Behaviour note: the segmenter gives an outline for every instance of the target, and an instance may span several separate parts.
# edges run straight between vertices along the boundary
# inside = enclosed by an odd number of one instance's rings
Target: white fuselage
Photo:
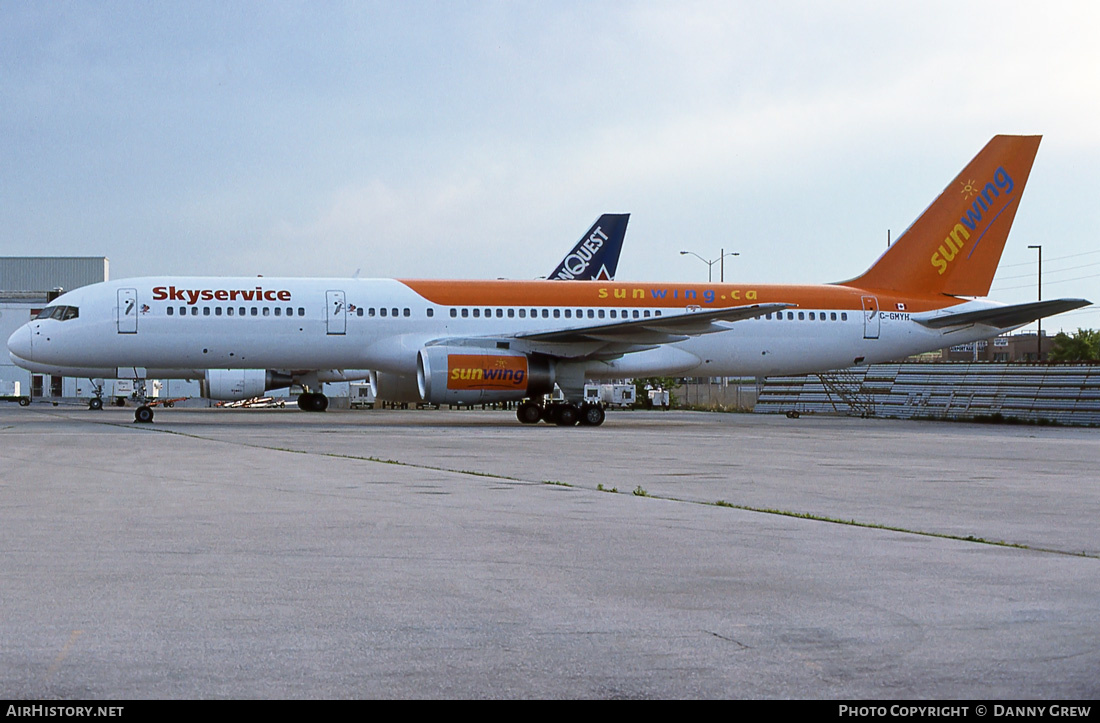
[[[455,339],[508,338],[521,333],[562,330],[679,314],[699,306],[699,293],[678,302],[665,295],[617,301],[614,294],[590,293],[603,282],[553,282],[560,288],[579,288],[586,293],[561,292],[558,302],[541,298],[518,304],[516,294],[494,294],[494,284],[544,284],[549,282],[448,282],[476,286],[459,302],[439,303],[414,290],[415,283],[387,279],[211,278],[158,277],[112,281],[77,289],[51,303],[79,310],[72,319],[38,318],[14,333],[8,343],[15,363],[28,369],[76,376],[201,378],[204,369],[277,369],[288,373],[370,369],[398,375],[416,375],[417,352],[428,344]],[[584,361],[584,374],[593,379],[664,375],[696,376],[767,375],[803,373],[884,361],[994,335],[998,331],[981,325],[948,331],[930,329],[912,320],[904,305],[884,298],[868,305],[872,292],[835,287],[808,287],[825,301],[818,309],[807,305],[804,292],[785,301],[797,305],[784,312],[723,324],[728,330],[685,338],[612,358]],[[715,291],[744,287],[700,283],[715,303],[704,308],[734,306],[744,301],[718,303]],[[781,287],[757,286],[753,297],[784,302]],[[955,300],[953,309],[986,308],[992,303]]]

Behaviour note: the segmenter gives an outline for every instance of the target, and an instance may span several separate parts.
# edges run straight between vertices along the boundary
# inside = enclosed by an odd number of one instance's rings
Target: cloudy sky
[[[707,267],[680,249],[714,259],[723,249],[741,254],[726,263],[726,279],[765,282],[831,282],[857,276],[919,214],[993,134],[1042,134],[1044,139],[991,296],[1007,302],[1035,299],[1036,244],[1043,244],[1044,296],[1100,298],[1100,120],[1100,3],[1082,2],[552,2],[51,2],[0,0],[0,255],[107,255],[113,278],[151,274],[535,278],[547,274],[600,212],[632,213],[619,271],[620,279],[705,280]],[[1046,328],[1100,327],[1100,311],[1082,311],[1046,321]]]

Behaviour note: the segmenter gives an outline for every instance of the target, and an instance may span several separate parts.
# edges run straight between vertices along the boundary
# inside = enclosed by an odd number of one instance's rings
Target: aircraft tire
[[[575,405],[567,403],[559,405],[556,409],[554,415],[554,421],[559,426],[572,426],[576,425],[580,417],[580,412]]]
[[[540,421],[543,415],[543,409],[535,402],[528,401],[520,404],[517,410],[517,417],[520,422],[524,424],[535,424]]]
[[[299,395],[297,404],[301,410],[309,412],[323,412],[327,410],[329,403],[328,397],[320,393],[307,392]]]
[[[152,423],[154,415],[153,409],[145,405],[140,405],[135,411],[135,422],[140,423]]]
[[[89,400],[88,406],[90,410],[98,411],[103,409],[103,401],[100,397],[96,397]]]
[[[597,404],[585,404],[581,406],[580,415],[580,423],[585,426],[599,426],[605,421],[605,412],[601,405]]]

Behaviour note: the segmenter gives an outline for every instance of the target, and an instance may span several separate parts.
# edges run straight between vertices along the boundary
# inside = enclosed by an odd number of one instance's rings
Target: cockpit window
[[[36,319],[46,319],[50,318],[63,321],[79,317],[79,312],[78,307],[72,306],[56,306],[43,308],[36,317]]]

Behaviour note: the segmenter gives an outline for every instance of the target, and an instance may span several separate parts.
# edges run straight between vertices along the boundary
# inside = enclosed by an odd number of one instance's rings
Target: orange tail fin
[[[867,272],[843,285],[905,293],[942,294],[958,296],[986,296],[995,273],[1042,136],[995,136],[956,178],[876,262]]]

